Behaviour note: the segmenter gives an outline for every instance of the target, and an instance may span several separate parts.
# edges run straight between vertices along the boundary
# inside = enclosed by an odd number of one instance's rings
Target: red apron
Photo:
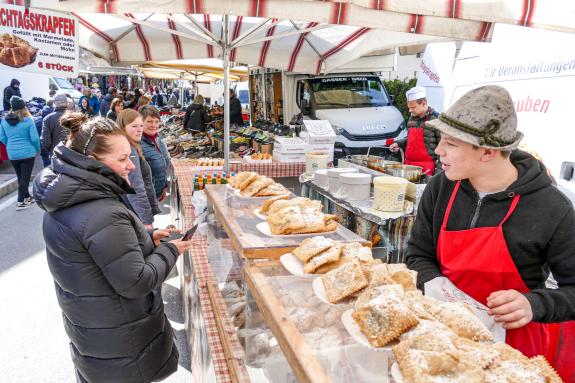
[[[424,142],[424,129],[426,124],[429,119],[429,114],[428,114],[422,128],[413,127],[409,128],[405,154],[405,164],[419,166],[423,168],[423,173],[431,176],[434,174],[435,166],[435,162],[426,149]]]
[[[502,226],[514,211],[520,199],[519,195],[515,196],[508,212],[499,225],[495,227],[483,227],[465,230],[453,231],[448,231],[446,227],[455,197],[460,186],[458,181],[453,191],[446,211],[438,240],[437,253],[442,273],[461,290],[486,306],[488,296],[493,292],[501,290],[516,290],[522,293],[526,293],[530,291],[522,279],[507,248],[503,232]],[[506,343],[530,357],[537,355],[546,355],[549,347],[549,339],[548,326],[541,323],[531,322],[520,328],[506,331]]]

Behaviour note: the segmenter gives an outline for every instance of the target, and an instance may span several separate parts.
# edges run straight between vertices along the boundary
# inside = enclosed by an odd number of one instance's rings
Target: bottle
[[[208,173],[207,178],[207,180],[206,184],[212,184],[212,174]]]
[[[211,179],[211,184],[215,184],[219,183],[217,181],[217,174],[218,173],[214,172]]]
[[[203,188],[203,175],[200,173],[198,177],[198,190],[202,190]]]
[[[221,173],[218,172],[216,176],[216,184],[218,184],[218,185],[222,183],[222,178]]]
[[[226,172],[223,172],[221,175],[221,184],[227,184]]]
[[[194,191],[200,190],[199,189],[198,175],[194,174],[194,178],[193,183]]]

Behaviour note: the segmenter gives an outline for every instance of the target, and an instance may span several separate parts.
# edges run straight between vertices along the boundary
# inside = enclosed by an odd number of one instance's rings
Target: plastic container
[[[340,191],[337,193],[340,198],[350,201],[355,201],[366,200],[370,198],[371,185],[372,181],[372,175],[361,173],[344,173],[339,175],[340,187]]]
[[[325,189],[323,190],[328,190],[329,186],[328,169],[320,169],[315,171],[314,176],[314,180],[313,182],[319,187]]]
[[[373,207],[377,210],[389,212],[396,212],[403,211],[406,191],[408,183],[406,179],[398,177],[386,176],[383,176],[374,178],[374,203]]]
[[[328,169],[327,173],[329,180],[329,192],[335,195],[339,191],[340,187],[340,183],[339,178],[340,174],[347,173],[356,173],[359,171],[354,168],[334,168],[332,169]]]
[[[320,152],[310,152],[306,154],[306,175],[312,176],[316,170],[322,169],[326,169],[327,167],[329,155],[328,153]]]

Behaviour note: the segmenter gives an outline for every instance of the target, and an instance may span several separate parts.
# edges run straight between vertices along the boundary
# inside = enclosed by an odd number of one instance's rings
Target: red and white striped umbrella
[[[80,45],[119,65],[156,61],[221,57],[222,53],[219,42],[222,38],[222,14],[230,14],[230,35],[234,48],[231,53],[232,61],[304,73],[328,72],[348,62],[377,50],[447,39],[489,41],[493,24],[497,22],[543,28],[567,32],[575,32],[575,2],[570,0],[557,0],[547,1],[543,10],[542,0],[364,0],[332,1],[306,0],[98,0],[94,1],[74,0],[30,0],[31,6],[71,12],[80,20]],[[21,0],[8,1],[8,3],[25,3]]]

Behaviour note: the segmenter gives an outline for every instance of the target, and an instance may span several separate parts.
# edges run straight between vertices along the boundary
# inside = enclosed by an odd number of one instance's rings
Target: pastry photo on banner
[[[8,4],[0,4],[0,70],[29,72],[33,73],[58,77],[76,77],[79,72],[79,25],[76,17],[65,13]]]

